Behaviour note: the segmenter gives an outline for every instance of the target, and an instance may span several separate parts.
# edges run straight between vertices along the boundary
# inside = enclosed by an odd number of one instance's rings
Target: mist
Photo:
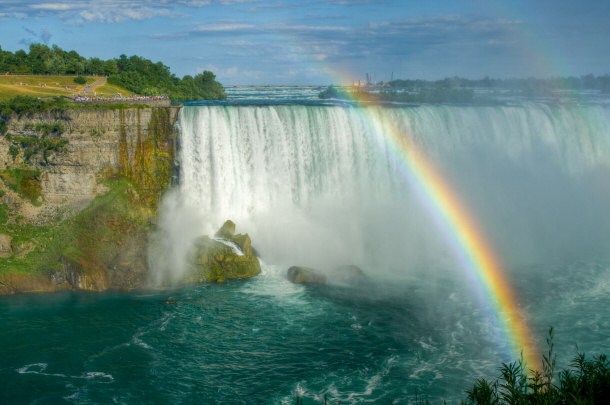
[[[405,175],[404,162],[390,151],[383,139],[373,129],[391,123],[415,142],[461,200],[507,271],[513,271],[542,262],[567,262],[586,257],[607,255],[610,238],[610,221],[606,212],[610,202],[610,141],[606,132],[610,124],[609,110],[596,106],[572,107],[531,104],[514,107],[471,107],[425,106],[402,108],[371,107],[381,122],[372,125],[356,107],[271,106],[267,107],[184,107],[181,117],[180,185],[166,196],[160,209],[159,229],[150,256],[155,282],[177,281],[186,267],[186,258],[192,242],[198,235],[214,233],[227,218],[236,222],[239,233],[249,233],[262,259],[284,269],[294,264],[326,270],[353,263],[377,278],[402,279],[418,272],[449,271],[457,267],[460,259],[451,235],[435,222],[432,207]]]

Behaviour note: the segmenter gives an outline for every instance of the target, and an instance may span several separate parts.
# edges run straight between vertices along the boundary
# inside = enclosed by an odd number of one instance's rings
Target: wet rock
[[[73,289],[79,290],[98,291],[103,291],[109,288],[110,286],[105,266],[96,259],[84,252],[74,248],[68,248],[63,254],[60,259],[60,268],[51,272],[51,281],[61,282],[63,278]]]
[[[236,227],[234,222],[228,219],[216,233],[215,236],[220,238],[227,239],[231,239],[231,238],[235,233],[235,231]]]
[[[291,266],[287,271],[287,276],[288,280],[294,283],[299,284],[325,284],[327,279],[326,276],[317,270],[311,268],[296,266]]]
[[[184,283],[223,282],[227,280],[253,277],[259,274],[261,270],[259,261],[253,253],[250,239],[248,235],[234,235],[236,225],[229,219],[214,236],[233,242],[238,246],[243,254],[236,253],[231,246],[220,241],[211,239],[207,236],[203,236],[196,240],[191,254],[190,265],[191,269],[183,280]]]

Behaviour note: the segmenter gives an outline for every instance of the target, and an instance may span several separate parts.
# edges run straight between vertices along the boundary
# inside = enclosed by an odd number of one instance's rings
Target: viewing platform
[[[74,103],[89,104],[117,104],[140,105],[148,105],[152,107],[170,107],[171,101],[168,97],[162,96],[143,96],[121,97],[98,97],[76,96],[74,97],[69,97]]]

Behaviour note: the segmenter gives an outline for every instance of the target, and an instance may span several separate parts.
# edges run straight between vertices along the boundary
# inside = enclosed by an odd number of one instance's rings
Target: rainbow
[[[381,117],[377,109],[364,106],[365,102],[371,101],[357,95],[351,95],[353,101],[359,106],[358,110],[369,125],[372,133],[381,138],[402,164],[406,174],[424,198],[431,213],[438,220],[464,262],[465,268],[474,275],[485,292],[499,323],[506,334],[506,338],[514,359],[522,355],[527,367],[531,369],[539,369],[539,357],[526,320],[519,307],[518,300],[493,251],[468,211],[451,187],[435,169],[424,154],[404,131]]]

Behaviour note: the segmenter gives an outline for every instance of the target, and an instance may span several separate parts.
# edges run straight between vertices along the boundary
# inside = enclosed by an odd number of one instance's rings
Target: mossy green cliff
[[[101,291],[110,288],[129,288],[142,285],[147,271],[147,238],[156,218],[159,199],[170,184],[174,169],[175,139],[174,125],[180,108],[173,106],[165,108],[149,108],[73,110],[4,117],[5,129],[0,138],[0,194],[0,293],[76,289]]]

